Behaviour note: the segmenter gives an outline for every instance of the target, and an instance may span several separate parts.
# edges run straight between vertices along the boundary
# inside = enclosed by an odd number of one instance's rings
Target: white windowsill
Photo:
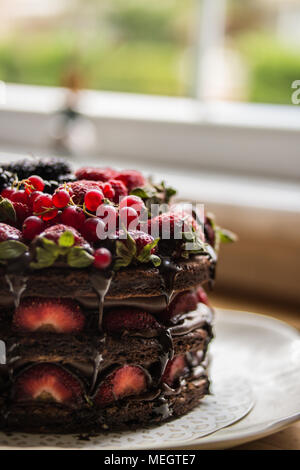
[[[97,146],[90,155],[104,155],[110,158],[142,162],[161,163],[179,168],[187,166],[196,170],[224,171],[243,174],[296,179],[300,177],[300,114],[297,106],[282,106],[236,103],[200,103],[192,99],[138,95],[122,93],[82,91],[78,109],[94,123],[98,138]],[[9,84],[6,91],[6,104],[0,105],[0,145],[14,147],[26,152],[36,153],[40,148],[47,152],[52,152],[49,134],[49,120],[52,114],[63,106],[65,90],[57,88],[26,86]]]

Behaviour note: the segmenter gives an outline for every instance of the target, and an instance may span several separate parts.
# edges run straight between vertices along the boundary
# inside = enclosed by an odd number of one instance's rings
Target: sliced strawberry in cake
[[[126,365],[117,369],[106,377],[99,387],[95,395],[94,400],[95,404],[100,407],[106,406],[118,400],[126,397],[139,395],[147,390],[148,384],[148,378],[144,370],[138,366],[134,365]]]
[[[171,318],[175,318],[179,315],[193,311],[197,309],[198,301],[199,303],[198,297],[196,291],[185,291],[176,295],[176,296],[171,302],[169,306],[163,311],[158,314],[159,319],[165,323],[169,322]]]
[[[118,334],[122,333],[126,331],[131,332],[148,332],[148,333],[161,331],[162,327],[157,321],[150,313],[134,308],[118,308],[109,310],[104,316],[103,321],[103,326],[104,330],[110,333],[114,334]]]
[[[13,322],[15,329],[25,332],[34,332],[43,331],[68,334],[73,333],[77,333],[83,330],[86,320],[81,308],[77,303],[70,299],[40,298],[27,298],[22,300],[19,306],[14,313]]]
[[[58,365],[49,363],[41,363],[32,366],[23,371],[16,379],[13,389],[13,401],[18,402],[29,402],[33,401],[50,402],[54,402],[70,406],[82,405],[84,393],[83,387],[79,380],[74,377],[70,372]]]
[[[184,377],[189,371],[184,354],[179,356],[177,356],[168,362],[161,382],[165,383],[171,387],[174,387],[179,378]]]

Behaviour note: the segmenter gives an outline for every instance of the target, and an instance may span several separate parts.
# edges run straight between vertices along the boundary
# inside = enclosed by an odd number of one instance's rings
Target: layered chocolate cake
[[[1,166],[0,173],[0,269],[1,273],[0,296],[0,338],[5,351],[0,371],[0,428],[13,431],[69,433],[124,429],[158,423],[182,415],[196,406],[209,391],[207,347],[212,338],[213,312],[203,287],[213,284],[219,241],[232,239],[230,233],[221,230],[209,215],[200,216],[194,207],[190,212],[180,204],[170,204],[175,191],[164,184],[155,184],[136,171],[117,171],[110,168],[81,168],[74,175],[65,161],[54,159],[27,159]]]

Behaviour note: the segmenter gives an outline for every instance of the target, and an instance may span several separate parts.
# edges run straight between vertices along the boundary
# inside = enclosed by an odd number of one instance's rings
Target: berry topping
[[[23,224],[22,231],[23,235],[26,240],[32,240],[43,231],[44,227],[44,222],[38,217],[34,216],[30,216],[25,219]]]
[[[150,330],[160,331],[162,327],[150,313],[134,308],[120,308],[118,309],[112,309],[105,313],[103,320],[103,326],[104,330],[108,332],[114,334],[123,333],[126,331],[133,332],[146,332]]]
[[[33,187],[33,191],[43,191],[44,190],[45,184],[43,180],[40,176],[34,175],[32,176],[30,176],[27,181],[28,181],[27,186],[29,186],[28,190],[29,188],[30,190],[30,186]],[[27,191],[30,192],[28,193],[32,192],[32,190]]]
[[[198,287],[196,292],[197,294],[198,302],[203,303],[206,305],[209,305],[209,302],[208,297],[205,291],[202,287]]]
[[[181,356],[177,356],[168,362],[163,376],[162,381],[171,387],[176,386],[176,382],[178,382],[178,379],[182,377],[186,376],[189,370],[186,363],[185,357],[182,354]]]
[[[70,299],[38,298],[27,298],[22,300],[19,306],[14,313],[13,322],[14,327],[18,330],[27,332],[48,331],[46,332],[64,333],[68,334],[72,333],[76,333],[83,330],[85,323],[85,318],[79,305]]]
[[[83,225],[86,219],[85,215],[82,209],[78,207],[74,206],[67,206],[63,211],[61,215],[61,223],[72,227],[79,231],[81,231]]]
[[[19,180],[25,179],[33,175],[37,175],[46,180],[54,180],[61,181],[60,177],[71,173],[71,169],[68,163],[64,159],[56,158],[25,158],[11,163],[2,165],[3,169],[7,170],[17,175]]]
[[[138,187],[142,187],[145,186],[146,182],[145,178],[143,176],[140,172],[133,170],[125,170],[117,174],[114,179],[116,179],[122,181],[127,188],[129,192],[134,189]]]
[[[121,267],[126,267],[134,261],[142,263],[147,263],[152,262],[155,266],[159,266],[161,262],[160,258],[154,254],[156,251],[156,246],[159,240],[154,240],[152,236],[137,230],[133,230],[126,232],[123,230],[119,230],[116,235],[118,239],[116,243],[116,247],[117,259],[115,265],[115,269],[119,269]]]
[[[111,200],[113,200],[115,196],[115,191],[112,187],[110,183],[104,183],[102,187],[102,190],[105,197]]]
[[[126,187],[122,181],[114,179],[110,179],[109,182],[111,186],[115,193],[115,195],[112,200],[115,204],[119,204],[122,198],[128,195],[128,191]]]
[[[68,191],[63,189],[57,190],[56,190],[52,197],[52,199],[53,205],[57,208],[61,209],[67,206],[70,200],[70,196]]]
[[[104,248],[100,248],[95,251],[94,256],[94,266],[98,269],[104,269],[108,268],[111,264],[112,260],[112,256],[110,251],[108,249]]]
[[[127,196],[122,199],[120,203],[120,209],[127,207],[130,208],[134,209],[137,213],[140,216],[142,212],[146,209],[143,201],[140,197],[132,195],[131,196]]]
[[[91,243],[95,243],[102,239],[104,239],[106,230],[105,229],[105,224],[102,219],[101,219],[97,217],[93,217],[85,220],[84,224],[83,224],[81,232],[85,239]]]
[[[1,195],[4,198],[8,198],[6,199],[12,200],[12,197],[16,191],[16,189],[12,188],[6,188],[2,190]]]
[[[86,207],[89,211],[96,212],[97,208],[103,203],[104,196],[102,191],[100,190],[93,189],[86,192],[84,199],[84,202]]]
[[[16,379],[13,390],[13,401],[20,402],[28,402],[35,401],[60,403],[69,406],[74,407],[82,404],[83,400],[84,391],[80,381],[67,370],[58,365],[49,363],[41,363],[32,366],[24,370]]]
[[[77,246],[83,246],[87,245],[87,243],[85,239],[81,236],[77,230],[72,227],[67,226],[62,224],[58,224],[58,225],[51,226],[45,229],[39,236],[39,238],[46,238],[58,244],[60,238],[62,234],[66,232],[70,232],[73,234],[74,240],[74,245]]]
[[[44,221],[50,220],[57,216],[58,210],[54,207],[53,203],[52,198],[50,195],[46,194],[42,194],[36,198],[35,199],[33,203],[33,210],[35,214],[41,216]]]
[[[110,168],[101,168],[87,167],[83,167],[76,171],[75,176],[76,176],[78,180],[89,180],[105,182],[109,180],[114,178],[117,174],[118,173],[114,170]]]
[[[28,206],[28,205],[18,202],[12,202],[16,214],[17,224],[17,225],[21,227],[24,221],[31,213],[30,209]]]
[[[108,375],[100,385],[94,398],[94,401],[96,405],[101,407],[106,406],[118,400],[126,397],[139,395],[147,390],[148,383],[148,379],[145,372],[138,366],[129,365],[125,365]]]
[[[137,211],[131,207],[124,207],[120,209],[119,214],[119,223],[120,227],[124,227],[127,229],[131,230],[135,230],[137,226],[139,221],[139,217]]]
[[[68,182],[66,186],[72,196],[72,199],[75,204],[83,204],[86,193],[91,190],[98,190],[102,191],[102,182],[83,180],[79,180],[81,181],[77,181],[69,183]],[[65,189],[65,186],[62,186],[58,189]]]
[[[106,232],[111,233],[115,233],[116,231],[118,219],[118,213],[115,207],[111,205],[106,204],[102,204],[102,205],[98,207],[96,214],[100,219],[102,219],[105,224],[105,228]]]
[[[16,228],[11,226],[4,223],[0,223],[0,242],[8,240],[11,240],[22,241],[22,235],[21,231]]]
[[[10,200],[13,202],[18,202],[23,204],[27,204],[28,202],[28,195],[26,191],[24,190],[17,190],[11,195]]]
[[[148,221],[148,225],[149,233],[153,234],[157,234],[165,238],[172,238],[177,235],[181,234],[189,228],[196,230],[197,228],[197,224],[195,220],[191,215],[187,214],[186,215],[181,212],[167,212],[157,216],[153,218]]]

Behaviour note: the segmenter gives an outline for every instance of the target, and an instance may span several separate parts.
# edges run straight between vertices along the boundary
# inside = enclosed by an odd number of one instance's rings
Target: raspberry
[[[113,199],[112,199],[115,204],[119,204],[121,200],[123,197],[128,195],[128,191],[126,187],[123,182],[115,179],[111,179],[113,180],[109,180],[109,182],[111,186],[115,192],[115,195]]]
[[[33,240],[37,235],[41,233],[44,227],[44,224],[42,220],[38,217],[34,216],[31,216],[26,218],[23,224],[22,231],[23,235],[26,240]]]
[[[76,176],[78,180],[89,180],[106,182],[107,181],[114,178],[117,173],[116,171],[110,168],[101,168],[87,167],[83,167],[76,171],[75,176]]]
[[[134,189],[138,187],[142,187],[145,186],[146,182],[145,178],[143,176],[140,172],[133,170],[125,170],[116,175],[115,179],[122,181],[127,188],[129,192]]]
[[[70,200],[70,197],[69,192],[63,189],[59,189],[61,190],[58,190],[53,194],[52,199],[53,204],[55,207],[60,209],[66,207]]]
[[[81,181],[70,182],[72,183],[67,183],[67,187],[73,200],[75,204],[81,205],[84,203],[84,199],[87,192],[91,190],[98,190],[102,191],[102,182],[83,180],[79,180]],[[66,187],[62,186],[58,189],[66,189],[64,188]]]
[[[104,183],[102,187],[103,193],[105,197],[111,200],[113,200],[115,196],[115,191],[112,187],[110,183]]]
[[[90,190],[85,194],[84,201],[85,205],[87,209],[95,213],[97,209],[103,202],[104,197],[102,191],[98,190]]]
[[[81,231],[83,225],[86,219],[85,215],[82,209],[75,206],[69,206],[63,210],[61,217],[61,222],[64,224],[75,228],[76,230]]]
[[[105,269],[110,265],[112,261],[112,257],[111,253],[108,249],[104,248],[100,248],[95,251],[94,256],[94,266],[98,269]]]
[[[181,212],[180,213],[172,212],[168,212],[161,214],[148,221],[148,231],[155,236],[159,236],[163,239],[173,238],[185,231],[186,227],[192,228],[197,231],[197,224],[195,220],[192,216],[188,214],[186,215]]]

